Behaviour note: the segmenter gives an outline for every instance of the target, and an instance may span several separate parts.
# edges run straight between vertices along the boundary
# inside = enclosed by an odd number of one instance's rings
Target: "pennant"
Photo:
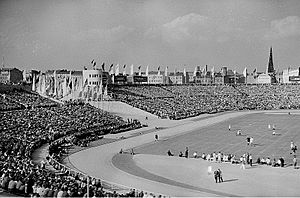
[[[112,75],[113,73],[113,64],[111,64],[109,70],[109,75]]]
[[[117,64],[116,67],[115,74],[116,76],[119,75],[119,64]]]
[[[215,76],[214,67],[214,65],[211,70],[211,76],[214,77]]]
[[[168,76],[168,65],[165,69],[165,76]]]
[[[246,79],[247,75],[247,69],[246,66],[243,72],[243,75]]]
[[[101,66],[103,71],[105,71],[105,63],[103,61],[103,64]]]
[[[137,75],[141,76],[141,66],[138,67],[139,74]]]
[[[195,77],[197,72],[197,65],[194,70],[193,76]]]
[[[148,76],[149,74],[149,66],[147,66],[146,69],[145,75]]]
[[[123,67],[123,75],[126,75],[126,63]]]
[[[104,92],[104,95],[107,96],[108,94],[108,85],[106,84]]]

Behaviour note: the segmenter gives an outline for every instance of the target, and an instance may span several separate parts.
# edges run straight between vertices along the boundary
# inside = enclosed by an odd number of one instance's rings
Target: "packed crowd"
[[[27,108],[44,107],[57,106],[57,103],[52,101],[52,100],[42,97],[36,94],[30,93],[26,91],[19,91],[15,90],[13,91],[7,91],[1,92],[0,103],[0,111],[17,110]]]
[[[45,191],[60,194],[71,196],[82,196],[86,194],[82,178],[74,176],[73,178],[67,172],[60,174],[56,174],[46,169],[42,166],[34,164],[31,158],[32,152],[37,148],[46,143],[50,143],[49,150],[50,154],[54,159],[59,160],[63,153],[65,144],[77,144],[81,141],[89,142],[102,137],[102,135],[109,133],[115,133],[141,127],[141,125],[138,121],[128,122],[119,117],[86,104],[69,103],[65,105],[45,105],[43,98],[35,94],[12,93],[11,95],[6,94],[5,98],[13,98],[17,101],[32,107],[19,110],[4,111],[0,111],[1,122],[0,123],[0,176],[1,188],[9,191],[13,193],[18,193],[24,195],[33,195],[46,196]],[[91,194],[95,191],[94,195],[101,196],[104,192],[98,184],[91,187]],[[37,101],[42,101],[42,105],[38,105]],[[12,103],[7,104],[12,106]],[[20,103],[13,103],[17,105]],[[16,106],[11,109],[15,109]]]
[[[300,109],[300,87],[297,85],[219,85],[212,86],[194,85],[174,85],[168,86],[160,85],[152,86],[140,85],[138,86],[117,86],[113,88],[114,96],[116,99],[129,104],[135,107],[145,110],[162,118],[177,119],[182,119],[199,115],[205,113],[214,113],[226,111],[243,110],[251,110],[288,109]]]

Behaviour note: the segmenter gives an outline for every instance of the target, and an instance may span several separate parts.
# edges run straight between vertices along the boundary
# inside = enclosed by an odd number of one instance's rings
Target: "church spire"
[[[268,74],[269,73],[274,73],[273,59],[272,54],[272,48],[271,46],[270,51],[269,61],[266,73]]]

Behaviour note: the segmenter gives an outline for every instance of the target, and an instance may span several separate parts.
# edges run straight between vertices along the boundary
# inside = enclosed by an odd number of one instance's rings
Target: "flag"
[[[158,66],[158,75],[160,75],[160,66]]]
[[[117,64],[116,67],[115,74],[116,76],[119,75],[119,64]]]
[[[246,66],[243,72],[243,75],[246,79],[247,75],[247,69]]]
[[[103,61],[103,64],[101,66],[103,71],[105,71],[105,63]]]
[[[130,70],[130,75],[133,75],[134,73],[133,65],[132,63]]]
[[[69,93],[72,93],[72,89],[73,85],[72,80],[70,80],[69,87]]]
[[[197,72],[197,65],[194,70],[193,76],[195,77]]]
[[[235,69],[233,72],[235,76],[237,72],[236,71]]]
[[[141,76],[141,66],[138,67],[139,74],[137,75]]]
[[[87,68],[88,67],[84,66],[84,70],[87,70]]]
[[[211,76],[214,77],[215,76],[214,67],[214,65],[211,70]]]
[[[109,69],[109,75],[112,75],[113,73],[113,65],[112,63]]]
[[[186,78],[186,69],[184,67],[183,73]]]
[[[126,63],[123,67],[123,75],[126,75]]]
[[[253,74],[256,74],[257,69],[256,68],[253,70]]]
[[[207,65],[203,67],[202,72],[206,77],[207,74]]]
[[[47,74],[45,81],[45,92],[47,96],[50,92],[52,87],[52,77],[48,75]]]
[[[149,72],[149,66],[147,66],[146,69],[145,75],[148,76]]]
[[[84,91],[87,86],[88,84],[88,79],[86,79],[84,85],[83,84],[83,89]]]
[[[107,96],[108,94],[108,85],[106,84],[104,92],[104,95]]]
[[[165,69],[165,76],[168,76],[168,65]]]
[[[57,79],[56,70],[54,70],[54,75],[53,73],[54,79],[54,96],[58,95],[57,94]]]
[[[77,78],[75,78],[74,83],[73,89],[74,91],[77,90],[78,82]]]

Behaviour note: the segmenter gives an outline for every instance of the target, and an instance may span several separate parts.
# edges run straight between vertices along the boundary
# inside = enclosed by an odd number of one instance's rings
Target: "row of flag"
[[[110,75],[114,75],[112,74],[118,75],[121,73],[120,70],[120,66],[118,63],[114,68],[114,64],[111,64],[108,71]],[[127,65],[125,63],[123,66],[123,70],[122,74],[124,75],[128,74],[126,72]],[[129,74],[132,75],[134,74],[134,70],[133,65],[131,65]],[[207,65],[200,71],[206,75],[207,71]],[[215,70],[213,66],[211,69],[211,74],[213,78],[215,75]],[[243,76],[246,77],[247,77],[248,73],[247,74],[247,69],[245,66],[245,69],[243,71]],[[95,69],[96,63],[94,59],[91,62],[93,69]],[[142,72],[141,70],[142,65],[138,66],[138,72],[140,76]],[[149,72],[149,66],[146,67],[145,75],[148,76]],[[197,70],[198,72],[198,67],[196,66],[194,71],[193,76],[196,76]],[[157,69],[159,76],[161,73],[161,68],[159,65]],[[103,71],[105,71],[105,63],[103,62],[101,66]],[[167,77],[168,71],[168,65],[165,69],[165,74]],[[185,67],[183,73],[185,77],[186,75],[186,71]],[[256,67],[253,72],[253,74],[256,74]],[[234,70],[234,75],[236,75],[236,70]],[[176,68],[175,69],[174,73],[177,73]],[[86,67],[85,68],[86,70]]]

